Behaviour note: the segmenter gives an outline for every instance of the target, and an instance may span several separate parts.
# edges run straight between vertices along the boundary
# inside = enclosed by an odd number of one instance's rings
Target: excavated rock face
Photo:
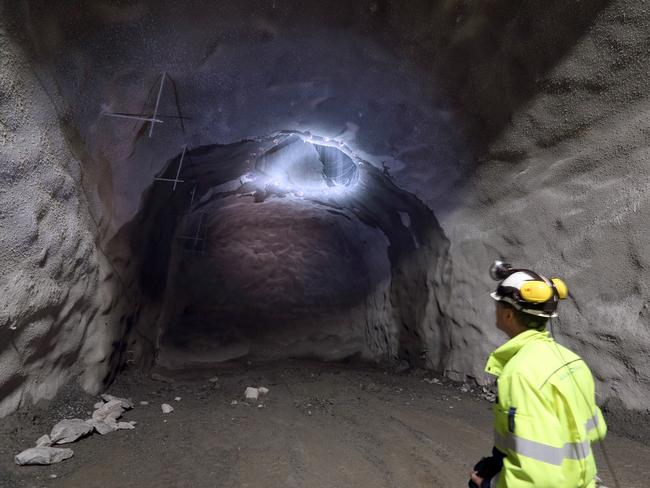
[[[123,345],[128,329],[131,305],[123,294],[124,290],[109,261],[97,244],[101,230],[89,207],[81,162],[71,151],[61,130],[52,102],[42,88],[25,58],[24,52],[14,44],[0,24],[0,247],[0,417],[24,404],[52,397],[63,384],[76,376],[86,390],[97,392],[112,378],[122,361]]]
[[[0,327],[0,416],[28,401],[50,396],[70,377],[80,375],[87,389],[99,389],[127,358],[144,366],[156,360],[169,367],[249,355],[258,357],[313,356],[331,360],[356,355],[375,360],[404,358],[455,377],[489,381],[483,370],[484,358],[504,338],[494,329],[488,267],[497,256],[566,280],[571,292],[555,328],[559,340],[583,355],[594,371],[602,401],[617,399],[627,408],[645,411],[649,398],[647,284],[647,130],[648,13],[634,0],[526,3],[446,1],[291,2],[112,2],[95,0],[81,8],[74,2],[5,2],[0,13],[0,153],[2,157],[2,303]],[[150,116],[157,113],[153,123],[116,117],[125,114]]]
[[[168,367],[227,360],[245,355],[259,359],[310,356],[326,359],[341,359],[354,355],[377,360],[405,357],[415,364],[427,365],[425,335],[440,334],[441,322],[435,298],[430,304],[430,291],[441,281],[448,245],[431,211],[412,195],[396,187],[387,176],[366,162],[358,161],[345,145],[308,134],[281,132],[268,137],[226,145],[201,147],[174,157],[148,196],[139,215],[123,232],[133,238],[132,254],[141,265],[135,274],[141,277],[141,287],[148,307],[162,311],[148,332],[159,346],[158,362]],[[181,160],[186,191],[164,184],[176,174]],[[417,281],[419,290],[409,291]],[[437,309],[424,315],[425,308]]]

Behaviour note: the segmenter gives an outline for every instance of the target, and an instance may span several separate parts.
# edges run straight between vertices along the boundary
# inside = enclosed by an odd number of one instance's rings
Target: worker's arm
[[[572,377],[576,383],[576,389],[580,392],[582,400],[588,405],[588,410],[591,411],[591,416],[585,421],[585,429],[589,440],[592,442],[603,441],[607,433],[607,426],[600,409],[596,403],[595,387],[593,375],[585,362],[585,369],[580,369],[577,373],[577,377]],[[582,384],[582,387],[577,386]]]
[[[604,419],[601,411],[599,407],[595,405],[594,408],[595,413],[593,417],[588,420],[586,427],[588,436],[591,442],[595,442],[597,441],[604,440],[607,432],[607,426]]]
[[[503,468],[498,478],[497,488],[556,488],[563,485],[563,476],[561,468],[565,453],[561,427],[551,404],[544,398],[539,390],[528,382],[525,377],[517,374],[499,378],[499,393],[500,399],[495,411],[495,446],[507,455],[503,461]]]

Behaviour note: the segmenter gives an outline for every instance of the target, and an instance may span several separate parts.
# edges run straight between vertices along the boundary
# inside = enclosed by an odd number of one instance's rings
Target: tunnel
[[[43,405],[60,405],[72,414],[76,400],[125,388],[124,392],[169,389],[177,377],[191,382],[224,375],[255,375],[287,391],[299,412],[336,411],[310,383],[320,375],[359,374],[364,396],[376,389],[387,399],[418,375],[445,387],[482,392],[496,388],[484,361],[505,339],[495,326],[489,267],[496,258],[563,278],[570,292],[553,324],[554,339],[582,356],[594,375],[597,399],[616,435],[645,443],[650,399],[647,214],[648,11],[633,0],[527,1],[268,0],[216,1],[0,1],[0,251],[2,303],[0,310],[0,417],[14,422]],[[425,479],[445,487],[457,474],[444,471]],[[372,446],[392,442],[373,430],[364,437]],[[299,477],[282,479],[286,486],[318,486]],[[362,482],[343,477],[327,486],[367,486]],[[306,398],[286,379],[301,374]],[[8,471],[7,483],[32,482]],[[339,403],[358,405],[355,391]],[[232,463],[235,446],[222,451]],[[235,408],[234,392],[223,405]]]
[[[170,368],[202,365],[244,357],[263,359],[290,357],[307,357],[335,360],[361,359],[383,361],[404,357],[415,364],[426,364],[424,331],[416,320],[402,329],[395,322],[411,318],[400,316],[396,304],[402,298],[409,307],[425,308],[428,298],[424,292],[403,299],[392,287],[413,263],[419,261],[423,269],[415,272],[421,283],[430,280],[424,265],[437,256],[444,267],[447,240],[432,212],[415,196],[397,187],[388,176],[354,153],[345,143],[307,133],[280,131],[269,136],[223,145],[210,145],[182,152],[170,160],[146,198],[141,211],[123,232],[131,237],[132,252],[141,263],[138,275],[143,295],[161,310],[155,331],[157,363]],[[184,188],[174,189],[175,176],[182,173]]]

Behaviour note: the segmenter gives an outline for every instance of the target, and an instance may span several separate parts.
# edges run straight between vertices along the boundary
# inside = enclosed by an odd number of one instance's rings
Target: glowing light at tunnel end
[[[358,177],[349,185],[336,184],[335,182],[329,182],[333,185],[322,188],[302,187],[290,182],[280,174],[271,175],[259,170],[254,170],[240,177],[241,184],[251,184],[256,190],[274,194],[292,195],[301,198],[341,197],[358,190]],[[358,154],[344,142],[331,137],[315,135],[310,131],[281,131],[280,136],[287,137],[293,135],[301,139],[303,143],[336,148],[348,157],[354,163],[358,172],[362,165],[362,161]],[[270,138],[272,145],[277,146],[280,142],[279,136],[274,136]],[[250,154],[255,159],[259,157],[257,153]]]

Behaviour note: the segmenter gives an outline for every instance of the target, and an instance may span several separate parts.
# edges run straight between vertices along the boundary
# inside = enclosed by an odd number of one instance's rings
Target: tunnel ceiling
[[[502,338],[490,327],[487,267],[497,255],[566,278],[572,293],[557,327],[562,340],[591,362],[604,399],[638,409],[650,398],[650,391],[637,380],[650,374],[646,362],[648,337],[647,156],[647,12],[633,0],[564,2],[370,1],[182,2],[50,2],[9,0],[1,6],[0,149],[3,159],[2,218],[5,296],[10,298],[1,315],[0,415],[38,398],[51,397],[68,378],[77,377],[84,388],[96,392],[111,382],[122,366],[221,360],[251,354],[273,357],[293,354],[331,359],[360,355],[370,360],[402,360],[446,373],[448,377],[486,382],[482,359]]]

